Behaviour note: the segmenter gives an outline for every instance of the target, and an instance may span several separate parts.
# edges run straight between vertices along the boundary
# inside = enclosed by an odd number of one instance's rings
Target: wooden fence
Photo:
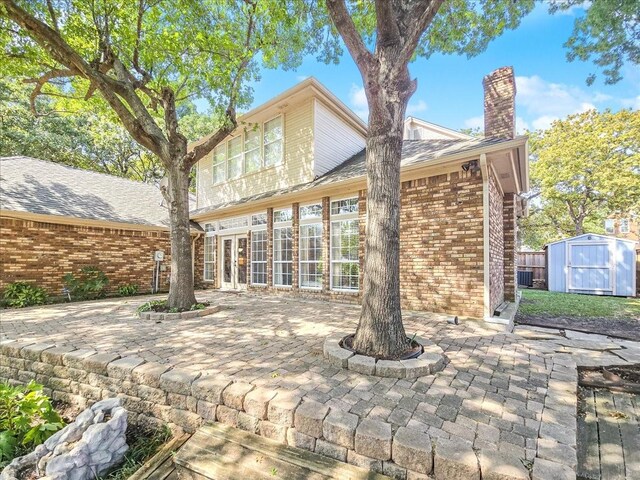
[[[520,272],[533,272],[533,283],[535,288],[546,288],[546,252],[542,251],[543,252],[518,252],[517,257],[517,270]]]

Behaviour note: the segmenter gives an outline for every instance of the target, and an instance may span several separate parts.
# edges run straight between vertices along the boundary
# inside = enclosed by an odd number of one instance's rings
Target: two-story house
[[[363,261],[366,202],[365,141],[368,126],[319,82],[311,77],[242,116],[239,128],[197,165],[197,202],[190,216],[204,228],[204,245],[197,250],[197,277],[215,289],[248,289],[258,292],[359,300]],[[514,300],[516,293],[515,270],[516,218],[524,209],[518,196],[528,188],[527,137],[515,137],[515,86],[512,68],[506,66],[485,77],[485,137],[476,138],[410,117],[406,123],[401,168],[401,291],[404,308],[448,313],[486,319],[505,300]]]

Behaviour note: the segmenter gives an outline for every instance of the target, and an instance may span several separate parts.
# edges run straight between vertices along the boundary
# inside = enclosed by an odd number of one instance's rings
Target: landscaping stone
[[[329,412],[329,407],[313,400],[306,400],[295,410],[294,421],[294,425],[297,431],[304,434],[317,438],[321,438],[323,431],[323,421]]]
[[[17,480],[20,471],[27,467],[36,467],[51,480],[75,479],[80,480],[92,480],[122,461],[128,448],[126,443],[127,411],[123,408],[121,399],[115,398],[98,402],[78,415],[76,420],[51,436],[41,445],[28,455],[14,459],[2,472],[0,476],[1,480]]]
[[[565,465],[539,458],[535,458],[533,462],[533,467],[531,480],[575,480],[576,474],[573,469]]]
[[[405,378],[405,368],[403,364],[399,361],[391,360],[378,360],[376,364],[376,368],[375,375],[381,377],[400,378]]]
[[[430,366],[430,371],[432,375],[442,370],[445,366],[445,360],[444,356],[440,353],[435,353],[427,352],[429,353],[424,353],[419,356],[418,359],[424,361],[428,362]]]
[[[325,356],[330,364],[339,368],[348,368],[348,359],[354,356],[354,352],[344,349],[337,344],[333,345],[325,345],[324,352]]]
[[[407,470],[399,466],[394,463],[385,461],[383,464],[383,474],[388,476],[394,480],[406,480],[407,476]]]
[[[269,421],[264,420],[260,422],[260,435],[271,439],[283,444],[287,444],[287,432],[288,428],[286,426],[273,423]]]
[[[64,345],[42,351],[40,355],[42,361],[54,366],[63,366],[63,356],[67,353],[74,351],[75,347],[68,345]]]
[[[451,441],[443,438],[438,438],[435,443],[434,456],[434,475],[436,480],[480,480],[480,471],[476,455],[470,445],[460,442]]]
[[[43,343],[38,343],[24,347],[20,352],[20,356],[24,359],[38,361],[41,359],[41,353],[45,350],[56,347],[55,343],[45,342]]]
[[[192,434],[202,423],[202,418],[198,415],[192,412],[182,409],[172,408],[168,410],[168,417],[170,422],[180,426],[187,432]]]
[[[191,393],[195,398],[215,404],[223,404],[223,392],[233,381],[227,377],[218,375],[211,375],[209,376],[204,376],[197,379],[191,384]]]
[[[307,450],[314,451],[315,449],[316,438],[299,432],[294,428],[289,428],[286,433],[287,443],[290,446]]]
[[[431,439],[427,434],[411,429],[404,427],[400,427],[397,431],[394,437],[392,447],[392,458],[395,463],[402,467],[413,470],[420,473],[428,474],[432,472],[433,466],[433,460]]]
[[[424,359],[411,359],[407,360],[400,360],[401,364],[405,367],[405,377],[410,379],[428,375],[432,373],[431,368],[431,364],[428,360]]]
[[[239,412],[237,418],[237,428],[256,434],[259,433],[259,429],[260,419],[252,416],[244,412]]]
[[[293,426],[294,420],[294,413],[301,401],[301,397],[293,392],[284,390],[279,390],[276,395],[269,403],[267,416],[269,421],[276,424],[287,426]]]
[[[315,447],[315,452],[321,455],[328,457],[333,458],[339,461],[346,462],[347,456],[347,449],[343,447],[334,444],[321,439],[317,439]]]
[[[481,449],[479,456],[479,462],[483,480],[529,480],[529,472],[524,466],[520,457],[512,454],[500,451]]]
[[[379,473],[383,473],[383,468],[382,461],[377,459],[358,454],[353,450],[348,450],[347,457],[347,463],[375,472]]]
[[[105,375],[107,374],[107,365],[113,361],[119,359],[120,355],[112,353],[100,353],[95,355],[92,355],[84,359],[83,365],[83,369],[89,372]]]
[[[232,427],[237,427],[238,417],[238,411],[232,408],[222,405],[218,405],[216,412],[216,417],[217,421]]]
[[[215,421],[216,419],[216,410],[217,404],[212,403],[201,400],[197,401],[196,413],[201,416],[204,420]]]
[[[332,409],[324,420],[322,428],[322,434],[325,439],[333,443],[350,449],[354,449],[354,441],[355,433],[359,420],[357,415],[340,410]]]
[[[174,393],[187,394],[191,394],[191,385],[200,375],[200,373],[178,368],[163,373],[160,377],[159,387],[169,392]]]
[[[368,375],[374,375],[376,368],[376,363],[375,358],[357,354],[347,359],[348,370]]]
[[[251,384],[240,382],[230,384],[222,393],[222,398],[224,405],[239,411],[243,410],[243,404],[245,396],[255,387]]]
[[[96,350],[86,349],[77,350],[71,351],[63,355],[62,360],[62,364],[67,367],[79,369],[83,369],[82,368],[84,364],[84,360],[93,355],[97,354]]]
[[[125,379],[130,377],[135,368],[145,363],[143,358],[135,356],[129,356],[115,360],[107,365],[107,374],[111,377],[119,379]]]
[[[138,383],[157,388],[160,386],[160,378],[170,367],[169,365],[157,363],[158,362],[149,362],[136,367],[132,372],[132,379]]]
[[[357,453],[363,455],[381,460],[389,460],[391,457],[391,446],[392,438],[391,425],[384,422],[367,418],[362,420],[356,429],[355,438],[355,449]]]
[[[275,397],[276,391],[263,388],[257,388],[247,393],[244,399],[243,408],[246,413],[260,419],[267,419],[268,407],[269,402]]]

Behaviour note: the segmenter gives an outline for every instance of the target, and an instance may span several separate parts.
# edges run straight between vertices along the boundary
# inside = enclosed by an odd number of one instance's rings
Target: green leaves
[[[43,288],[24,282],[15,282],[7,285],[4,290],[3,295],[3,301],[10,307],[21,308],[34,305],[40,305],[46,303],[48,297],[46,292]]]
[[[104,272],[97,267],[93,266],[88,266],[81,268],[78,278],[72,273],[67,273],[63,278],[64,283],[70,294],[73,299],[94,299],[103,297],[106,291],[109,281]]]
[[[25,386],[11,386],[7,384],[0,384],[0,466],[10,461],[23,450],[30,449],[42,443],[53,434],[64,427],[64,422],[59,415],[53,408],[48,397],[42,393],[42,385],[40,385],[32,381]]]

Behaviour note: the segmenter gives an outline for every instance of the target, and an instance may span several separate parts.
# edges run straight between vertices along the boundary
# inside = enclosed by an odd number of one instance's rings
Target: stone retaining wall
[[[83,407],[105,398],[121,397],[133,423],[157,426],[171,422],[192,433],[205,421],[217,421],[295,447],[306,449],[345,462],[383,473],[395,478],[410,480],[427,480],[432,472],[440,479],[475,478],[527,479],[531,476],[517,455],[489,450],[473,450],[470,444],[437,438],[433,440],[425,433],[402,426],[393,432],[391,424],[345,412],[311,400],[304,401],[292,391],[265,389],[217,375],[207,376],[181,369],[170,369],[170,365],[149,362],[134,356],[122,358],[118,355],[46,343],[32,344],[4,339],[0,344],[0,381],[24,383],[34,380],[46,386],[45,392],[54,399]],[[536,458],[533,467],[533,477],[537,479],[536,469],[545,468],[553,473],[572,474],[571,468]]]

